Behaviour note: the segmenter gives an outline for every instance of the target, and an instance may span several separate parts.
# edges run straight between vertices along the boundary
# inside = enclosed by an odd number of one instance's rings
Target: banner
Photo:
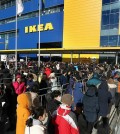
[[[23,0],[16,0],[16,4],[17,8],[16,7],[17,11],[16,12],[18,16],[19,14],[19,17],[22,13],[24,9],[24,7],[22,1]]]

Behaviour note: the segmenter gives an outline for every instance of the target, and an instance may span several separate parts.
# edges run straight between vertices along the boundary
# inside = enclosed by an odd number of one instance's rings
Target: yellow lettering
[[[40,24],[39,26],[38,24],[38,31],[43,31],[44,29],[44,24]]]
[[[32,25],[34,26],[29,26],[29,31],[30,33],[38,31],[36,29],[36,25]]]
[[[26,26],[25,29],[25,33],[30,33],[34,32],[41,31],[53,30],[54,29],[52,23],[48,23],[44,24],[36,25],[30,26]]]
[[[28,31],[28,27],[25,27],[25,33],[26,33],[30,32]]]
[[[53,26],[52,23],[46,23],[44,30],[46,31],[47,30],[53,30]]]

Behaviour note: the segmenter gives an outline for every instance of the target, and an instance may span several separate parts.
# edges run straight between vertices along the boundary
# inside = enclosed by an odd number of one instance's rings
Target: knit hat
[[[108,80],[108,84],[115,84],[114,80],[111,78]]]
[[[65,105],[71,106],[71,105],[73,102],[73,97],[69,94],[64,94],[62,97],[62,103],[67,104]]]
[[[21,78],[21,75],[18,75],[17,74],[16,79]]]

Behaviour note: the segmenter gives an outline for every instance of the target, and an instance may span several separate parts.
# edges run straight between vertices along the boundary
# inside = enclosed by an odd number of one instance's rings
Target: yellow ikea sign
[[[45,23],[47,24],[34,25],[30,26],[26,26],[25,29],[25,33],[31,33],[40,31],[44,31],[53,30],[54,29],[52,23]]]

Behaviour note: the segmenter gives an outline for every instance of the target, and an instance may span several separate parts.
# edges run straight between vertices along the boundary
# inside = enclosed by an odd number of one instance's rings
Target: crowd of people
[[[119,114],[120,90],[120,65],[108,65],[106,62],[101,64],[91,63],[81,64],[83,63],[73,63],[73,64],[61,62],[49,62],[45,63],[42,61],[39,69],[36,62],[29,62],[27,66],[23,63],[18,63],[18,69],[14,71],[14,64],[9,63],[9,70],[1,61],[0,66],[0,128],[0,132],[4,134],[6,127],[6,122],[9,122],[9,126],[6,131],[16,130],[16,134],[92,134],[93,128],[97,130],[97,134],[110,134],[111,130],[109,123],[109,118],[111,109],[114,104]],[[42,99],[39,97],[42,96]]]

